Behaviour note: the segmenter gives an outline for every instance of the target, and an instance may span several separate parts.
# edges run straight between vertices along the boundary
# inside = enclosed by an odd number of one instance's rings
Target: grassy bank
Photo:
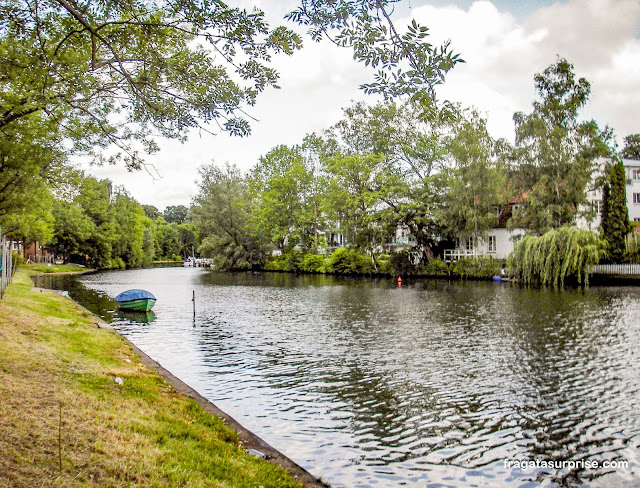
[[[52,273],[77,273],[91,271],[91,269],[82,266],[65,264],[57,265],[49,265],[42,263],[38,263],[36,264],[20,264],[20,269],[25,273],[29,275],[34,275],[43,273],[47,274]]]
[[[92,316],[68,299],[50,294],[31,292],[32,284],[26,273],[19,271],[0,306],[0,471],[0,487],[58,486],[63,487],[120,487],[124,486],[157,487],[300,487],[282,468],[244,453],[235,433],[223,425],[222,420],[207,413],[193,400],[178,393],[155,372],[141,363],[126,342],[111,331],[97,326]],[[123,380],[122,386],[116,383],[116,377]]]

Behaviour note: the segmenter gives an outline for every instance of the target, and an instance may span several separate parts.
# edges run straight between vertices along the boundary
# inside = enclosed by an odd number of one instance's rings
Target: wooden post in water
[[[195,290],[193,290],[192,300],[193,304],[193,326],[195,326],[196,312],[195,294]]]

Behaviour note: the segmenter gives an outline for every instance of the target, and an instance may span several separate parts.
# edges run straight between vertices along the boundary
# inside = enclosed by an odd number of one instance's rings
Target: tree
[[[309,235],[311,231],[313,212],[310,190],[313,178],[312,173],[307,170],[301,148],[297,147],[290,148],[282,145],[276,147],[260,158],[249,179],[249,187],[253,199],[252,216],[257,232],[266,237],[280,250],[284,251],[304,242],[306,244],[310,242]]]
[[[594,121],[578,123],[577,114],[587,101],[590,93],[590,84],[583,78],[575,79],[572,65],[564,59],[560,59],[542,73],[535,76],[535,84],[540,100],[533,103],[534,109],[531,114],[515,113],[514,118],[516,126],[516,145],[514,159],[517,163],[516,174],[514,179],[517,196],[526,198],[520,210],[515,212],[509,225],[524,227],[540,234],[550,229],[573,223],[581,210],[587,208],[586,188],[592,180],[592,173],[598,158],[610,156],[612,151],[607,144],[611,137],[611,132],[608,128],[602,132]]]
[[[90,264],[98,268],[118,268],[143,266],[151,263],[155,255],[154,230],[154,222],[147,216],[143,207],[126,193],[123,188],[113,188],[109,180],[100,181],[91,177],[81,177],[76,189],[69,192],[68,198],[58,198],[53,202],[54,228],[54,235],[48,247],[57,255],[62,255],[67,261]]]
[[[626,176],[624,166],[620,160],[606,168],[606,176],[607,180],[604,186],[603,193],[603,204],[601,218],[601,228],[602,238],[607,242],[607,259],[615,263],[622,262],[626,247],[626,236],[631,230],[628,214],[628,209],[626,199]]]
[[[634,134],[624,137],[625,146],[621,153],[621,157],[636,160],[640,160],[640,134]]]
[[[348,243],[364,250],[372,252],[374,248],[384,243],[389,230],[380,225],[383,208],[379,205],[383,203],[380,199],[381,186],[379,180],[384,171],[384,156],[369,154],[361,155],[338,155],[330,159],[327,164],[327,170],[329,181],[327,191],[327,215],[329,220],[338,224]]]
[[[466,113],[457,125],[449,149],[455,166],[446,171],[448,177],[447,192],[445,199],[445,206],[441,213],[443,220],[452,236],[462,238],[472,238],[476,241],[480,238],[485,237],[490,229],[498,223],[496,210],[503,201],[505,193],[505,171],[500,167],[496,152],[496,143],[488,133],[485,122],[476,111]]]
[[[280,53],[291,54],[301,47],[301,38],[293,31],[282,26],[271,29],[264,20],[264,14],[230,7],[222,2],[162,2],[119,0],[87,6],[74,0],[54,0],[44,5],[32,0],[0,0],[4,23],[0,33],[0,70],[4,96],[0,108],[0,131],[35,116],[53,121],[61,137],[73,143],[73,149],[90,154],[99,161],[105,160],[102,149],[109,145],[116,145],[121,151],[106,159],[116,161],[122,157],[129,168],[138,168],[145,162],[139,150],[151,152],[157,149],[152,134],[184,139],[188,129],[212,122],[222,130],[245,136],[250,130],[244,108],[255,104],[257,95],[268,87],[277,87],[278,73],[269,65],[272,55]],[[448,43],[436,49],[427,40],[427,29],[412,22],[405,34],[397,34],[389,10],[397,0],[371,0],[327,2],[316,0],[302,0],[299,8],[286,17],[308,27],[313,39],[318,41],[325,33],[338,45],[353,48],[354,58],[378,69],[377,81],[364,87],[367,91],[392,96],[424,90],[431,92],[460,59],[449,50]]]
[[[154,254],[154,247],[150,241],[147,229],[151,229],[153,222],[146,215],[141,205],[126,193],[123,188],[118,188],[111,204],[115,224],[119,238],[113,241],[112,248],[112,267],[138,267],[150,264]]]
[[[360,103],[345,110],[343,119],[331,129],[330,133],[341,145],[340,150],[345,154],[374,154],[383,158],[376,180],[378,198],[387,207],[377,215],[382,219],[381,224],[392,232],[398,224],[407,226],[416,241],[416,248],[420,253],[423,261],[429,258],[431,248],[443,229],[437,219],[438,212],[442,208],[444,192],[443,171],[448,161],[448,149],[446,143],[458,116],[456,107],[446,103],[439,107],[430,97],[417,95],[403,103],[386,102],[370,107]]]
[[[156,207],[152,205],[142,205],[142,207],[144,211],[146,216],[152,220],[154,220],[158,218],[158,217],[162,215]]]
[[[193,256],[195,248],[199,245],[199,238],[194,225],[190,223],[185,223],[178,225],[178,246],[179,250],[178,254],[184,257]]]
[[[203,239],[198,251],[204,256],[213,258],[215,265],[221,269],[248,269],[260,267],[264,263],[267,254],[264,239],[254,233],[251,227],[249,214],[250,198],[246,180],[236,166],[228,166],[221,168],[213,164],[200,169],[199,191],[194,199],[192,207],[193,224]]]
[[[514,251],[509,255],[508,264],[510,275],[521,279],[526,284],[537,282],[543,285],[563,286],[567,279],[571,278],[587,286],[591,267],[598,263],[603,253],[605,243],[593,232],[575,227],[564,226],[558,229],[553,229],[540,236],[527,235],[516,244]]]
[[[187,207],[183,205],[178,205],[176,206],[167,206],[163,212],[163,216],[166,222],[178,224],[182,224],[186,220],[188,211]]]
[[[28,120],[22,120],[10,128],[0,129],[0,222],[3,232],[19,240],[26,238],[42,241],[48,239],[52,232],[51,205],[52,198],[51,194],[52,188],[61,184],[61,177],[67,176],[62,167],[66,160],[60,148],[63,144],[61,139],[55,136],[57,129],[41,117],[34,116]],[[3,104],[0,100],[0,113]]]
[[[161,216],[155,220],[155,231],[156,255],[161,259],[171,260],[176,256],[181,254],[181,250],[179,240],[179,232],[178,225],[174,222],[168,222]]]
[[[211,120],[224,130],[240,135],[248,134],[248,123],[241,110],[243,105],[253,105],[258,93],[277,83],[277,73],[267,65],[272,54],[282,52],[290,54],[302,46],[298,35],[283,27],[270,30],[262,14],[229,7],[221,2],[160,2],[119,0],[86,6],[73,0],[55,0],[44,5],[28,0],[3,0],[0,4],[4,18],[0,38],[3,54],[0,63],[3,85],[7,88],[0,112],[0,129],[35,114],[54,120],[76,147],[101,159],[99,149],[114,143],[123,151],[127,165],[138,168],[142,161],[131,141],[142,140],[144,149],[153,150],[151,129],[167,137],[183,138],[187,129]],[[117,124],[111,115],[121,113]],[[121,125],[123,119],[136,125]]]
[[[84,263],[84,256],[88,251],[87,244],[91,236],[95,234],[96,230],[94,222],[84,213],[82,208],[78,204],[61,200],[55,200],[53,205],[54,227],[54,232],[52,240],[48,246],[56,256],[63,256],[67,262]]]
[[[83,179],[80,185],[78,194],[73,201],[80,206],[83,212],[94,224],[95,230],[86,242],[84,252],[88,256],[85,263],[99,269],[107,269],[115,267],[121,267],[115,256],[114,247],[121,238],[111,202],[113,195],[112,183],[108,180],[99,181],[91,176]],[[124,267],[124,261],[121,266]]]

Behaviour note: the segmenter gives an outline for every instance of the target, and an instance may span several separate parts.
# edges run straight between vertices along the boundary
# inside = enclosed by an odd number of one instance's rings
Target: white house
[[[486,240],[479,239],[475,243],[473,238],[467,239],[457,242],[455,249],[445,251],[445,260],[455,260],[465,256],[492,256],[498,259],[505,259],[514,248],[516,242],[526,234],[524,229],[507,230],[503,224],[497,228],[492,228]],[[640,161],[636,160],[624,159],[623,163],[626,174],[626,194],[629,217],[631,221],[640,222]],[[603,200],[602,188],[587,191],[587,198],[595,213],[595,217],[590,220],[583,218],[578,219],[576,226],[596,231],[600,224],[601,212]],[[603,170],[606,160],[602,158],[600,165]],[[517,204],[513,204],[513,209],[517,208]]]
[[[478,238],[470,237],[466,239],[457,240],[455,249],[444,250],[444,257],[445,261],[457,260],[463,257],[480,256],[489,256],[498,259],[506,259],[509,254],[513,251],[515,245],[525,234],[524,229],[509,229],[502,227],[491,228],[486,238]]]

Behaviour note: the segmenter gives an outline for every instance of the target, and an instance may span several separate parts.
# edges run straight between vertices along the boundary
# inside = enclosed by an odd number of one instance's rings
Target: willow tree
[[[532,283],[538,283],[545,285],[561,286],[569,279],[575,279],[579,283],[587,285],[591,267],[598,263],[604,251],[606,244],[600,237],[591,231],[566,226],[558,229],[553,229],[540,236],[526,236],[520,241],[516,245],[508,260],[509,273],[527,284]]]
[[[266,240],[254,232],[250,217],[251,200],[247,180],[236,166],[219,167],[212,164],[200,168],[199,191],[193,200],[191,214],[195,230],[202,236],[202,242],[198,249],[202,256],[213,258],[215,265],[221,269],[248,269],[261,267],[267,256]]]

